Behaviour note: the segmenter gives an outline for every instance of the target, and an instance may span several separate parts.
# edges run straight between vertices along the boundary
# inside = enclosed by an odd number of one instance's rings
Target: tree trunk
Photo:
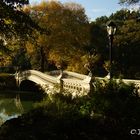
[[[40,51],[41,57],[41,70],[40,68],[41,72],[44,72],[45,59],[45,55],[43,47],[42,46]]]

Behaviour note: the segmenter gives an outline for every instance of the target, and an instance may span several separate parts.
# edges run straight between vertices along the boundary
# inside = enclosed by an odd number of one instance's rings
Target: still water
[[[34,103],[40,100],[39,93],[28,92],[16,91],[8,91],[4,92],[0,91],[0,126],[7,120],[18,117],[19,116],[24,113],[28,112],[29,110],[33,109]]]

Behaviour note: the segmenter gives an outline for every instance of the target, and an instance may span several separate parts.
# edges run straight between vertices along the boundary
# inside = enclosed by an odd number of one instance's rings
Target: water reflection
[[[18,95],[20,94],[16,95],[15,102],[15,104],[18,110],[22,113],[23,113],[24,109],[21,102],[20,95]]]
[[[7,120],[12,119],[10,118],[15,118],[22,114],[23,113],[28,111],[32,109],[33,107],[34,100],[33,99],[33,94],[27,93],[29,94],[25,93],[20,94],[18,93],[12,93],[8,92],[10,93],[0,93],[0,125],[1,125]]]

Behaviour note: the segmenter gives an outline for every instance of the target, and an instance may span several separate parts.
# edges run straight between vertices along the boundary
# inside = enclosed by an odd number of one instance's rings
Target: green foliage
[[[134,84],[129,85],[125,84],[121,81],[118,82],[118,83],[114,81],[108,82],[104,81],[103,83],[98,83],[97,81],[96,88],[97,86],[95,93],[93,93],[92,97],[92,101],[94,109],[93,112],[96,112],[100,114],[100,113],[106,116],[117,118],[119,119],[120,118],[125,116],[127,115],[123,113],[127,111],[129,111],[128,106],[132,105],[132,101],[139,101],[137,100],[138,96],[138,92],[136,91],[135,90]],[[138,110],[134,110],[137,112],[138,114]],[[137,103],[139,104],[140,102],[135,103],[137,104]],[[132,116],[135,117],[135,116],[136,115]],[[128,113],[130,112],[126,112]],[[132,113],[131,115],[133,115]]]
[[[69,119],[67,118],[73,118],[77,116],[79,112],[78,113],[78,109],[75,103],[75,105],[72,103],[75,101],[73,101],[71,96],[69,95],[65,96],[62,94],[56,94],[54,95],[50,95],[45,98],[41,103],[37,103],[35,106],[38,108],[39,107],[43,107],[45,115],[46,114],[48,114],[52,116],[53,117],[62,118],[67,119],[65,118]]]
[[[21,70],[31,69],[29,68],[31,67],[29,59],[26,55],[26,50],[24,48],[20,48],[17,52],[15,56],[12,61],[12,65],[16,67]]]
[[[115,55],[114,54],[114,59],[117,63],[117,66],[122,73],[123,73],[125,77],[130,78],[139,78],[139,71],[140,69],[139,64],[140,64],[138,60],[140,59],[139,56],[139,54],[140,50],[138,46],[139,46],[139,39],[140,33],[139,26],[139,22],[138,22],[134,19],[130,20],[128,20],[124,21],[123,25],[119,27],[118,32],[118,34],[117,34],[114,42],[116,47],[115,47],[114,51]]]
[[[36,31],[37,30],[42,31],[40,27],[26,14],[23,11],[23,5],[27,4],[30,2],[27,0],[1,0],[0,3],[0,55],[1,63],[0,65],[3,66],[11,65],[12,59],[15,57],[17,49],[21,49],[20,48],[20,46],[25,47],[25,43],[24,45],[25,40],[29,39],[30,36],[31,38],[32,31]],[[22,46],[21,44],[22,41]],[[19,48],[17,48],[18,46]]]
[[[90,41],[91,45],[91,49],[94,49],[99,53],[103,55],[104,55],[104,52],[105,54],[107,47],[106,49],[108,42],[108,41],[106,29],[103,25],[98,23],[99,21],[95,22],[91,22],[90,25],[90,31],[91,43]]]
[[[108,43],[108,39],[106,29],[104,26],[104,25],[101,24],[99,20],[95,22],[91,22],[90,25],[90,44],[87,48],[88,52],[89,50],[90,55],[92,58],[93,59],[89,60],[89,63],[93,63],[90,65],[92,65],[91,70],[93,74],[93,75],[104,76],[106,75],[106,72],[103,66],[104,62],[104,61],[107,57],[107,52],[108,48],[107,47]],[[102,18],[101,19],[102,21]]]
[[[115,81],[109,81],[111,82],[105,81],[101,82],[96,80],[96,89],[91,95],[81,97],[73,98],[69,95],[66,96],[62,94],[55,94],[47,96],[42,102],[37,104],[36,109],[16,119],[11,120],[5,123],[0,129],[0,138],[3,138],[3,140],[20,139],[27,139],[32,138],[37,140],[47,138],[52,140],[61,139],[75,140],[79,139],[104,139],[111,140],[115,137],[117,139],[131,139],[132,137],[129,135],[132,128],[137,128],[140,124],[139,118],[140,116],[139,106],[140,104],[140,98],[136,95],[138,94],[133,84],[128,85],[123,83],[122,81],[117,82]]]
[[[129,115],[134,118],[139,115],[138,107],[136,105],[140,105],[140,100],[138,96],[138,92],[134,84],[126,84],[121,81],[121,80],[117,82],[113,80],[114,81],[105,81],[99,82],[98,79],[95,83],[96,88],[94,92],[88,96],[81,97],[75,98],[74,99],[69,95],[56,94],[48,96],[40,103],[36,106],[42,107],[47,111],[45,112],[55,115],[53,116],[58,116],[62,117],[65,114],[73,115],[72,114],[73,111],[85,116],[93,116],[93,117],[99,114],[102,116],[110,117],[116,119],[116,118],[120,119],[124,118],[125,120]],[[133,108],[135,105],[135,110],[134,108],[133,111],[129,112],[129,108]]]
[[[19,36],[22,38],[28,38],[33,30],[37,29],[38,31],[39,27],[35,22],[34,23],[31,19],[27,14],[23,13],[21,6],[28,3],[28,0],[4,0],[0,1],[0,11],[1,9],[0,16],[0,33],[1,37],[5,38],[5,39]]]
[[[140,12],[138,11],[131,11],[127,9],[123,9],[119,11],[118,11],[115,13],[111,14],[111,16],[107,18],[108,17],[105,17],[97,18],[96,22],[95,22],[97,25],[102,27],[103,30],[104,28],[104,35],[105,33],[107,20],[114,20],[117,26],[117,31],[114,37],[112,54],[113,58],[113,66],[112,71],[113,69],[113,74],[115,77],[119,77],[119,75],[123,75],[124,78],[128,78],[139,79],[140,75],[139,70],[140,72],[140,64],[138,60],[140,59],[139,56],[140,51],[139,46],[140,26],[139,22]],[[109,58],[109,43],[106,43],[110,41],[106,38],[103,39],[106,40],[101,43],[105,46],[103,46],[104,50],[106,47],[106,51],[102,52],[99,52],[104,55],[103,60],[104,62],[108,62]],[[104,65],[107,70],[108,68],[107,63],[106,63],[102,65]]]

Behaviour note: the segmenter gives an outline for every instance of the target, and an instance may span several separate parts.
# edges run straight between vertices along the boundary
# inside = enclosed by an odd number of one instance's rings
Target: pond
[[[15,91],[0,91],[0,126],[7,120],[18,117],[19,116],[24,113],[28,112],[29,110],[33,109],[34,103],[38,102],[42,98],[40,93],[32,92]]]

